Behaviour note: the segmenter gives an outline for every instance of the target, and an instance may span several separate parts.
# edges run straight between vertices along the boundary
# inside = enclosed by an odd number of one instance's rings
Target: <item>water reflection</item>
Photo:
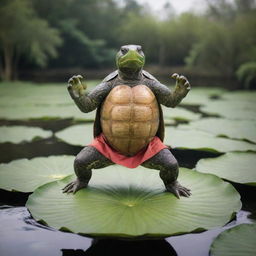
[[[1,206],[0,209],[0,256],[15,256],[19,255],[34,256],[55,256],[62,255],[61,248],[81,248],[83,251],[90,247],[92,239],[80,236],[75,234],[62,232],[39,224],[34,221],[25,207],[13,207]]]
[[[174,249],[167,241],[163,240],[150,240],[132,241],[128,241],[112,239],[100,239],[98,240],[94,240],[91,247],[87,251],[78,250],[74,250],[62,249],[63,256],[97,256],[102,255],[106,256],[129,255],[145,255],[149,256],[153,255],[170,256],[178,256]]]

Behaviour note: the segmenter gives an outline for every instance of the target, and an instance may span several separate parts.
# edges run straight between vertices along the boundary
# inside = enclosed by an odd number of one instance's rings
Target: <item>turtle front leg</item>
[[[164,149],[151,158],[143,163],[142,164],[144,167],[152,169],[160,170],[160,178],[162,179],[167,191],[172,193],[178,198],[180,198],[180,196],[189,197],[191,194],[190,189],[186,188],[179,184],[177,180],[178,175],[179,171],[178,162],[169,150],[170,149]]]
[[[92,175],[92,169],[97,169],[106,167],[113,164],[113,162],[108,159],[99,152],[95,148],[91,146],[87,146],[78,154],[74,162],[74,170],[76,174],[77,178],[77,179],[73,181],[68,184],[62,189],[64,194],[65,193],[75,193],[81,189],[87,187]]]

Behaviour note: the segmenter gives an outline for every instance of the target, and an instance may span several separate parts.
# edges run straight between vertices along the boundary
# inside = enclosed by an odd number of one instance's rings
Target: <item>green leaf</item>
[[[62,130],[56,133],[55,136],[61,140],[69,144],[79,146],[83,146],[83,147],[91,143],[93,139],[93,124],[83,124],[81,125],[75,125]]]
[[[0,83],[0,106],[5,108],[25,106],[36,106],[44,108],[46,104],[47,105],[54,105],[52,106],[61,105],[70,105],[75,106],[74,102],[70,96],[67,90],[67,84],[61,83],[55,83],[51,84],[51,83],[42,84],[38,85],[38,84],[19,82],[8,83]],[[100,81],[96,80],[86,80],[87,90],[89,91],[93,89]]]
[[[182,100],[182,104],[195,105],[206,105],[209,101],[211,96],[212,97],[221,96],[225,90],[221,88],[207,88],[201,87],[199,88],[192,88],[191,90],[186,97]]]
[[[256,92],[254,91],[235,91],[233,92],[227,92],[222,95],[222,98],[227,100],[236,101],[246,101],[246,102],[250,101],[255,102],[256,96]]]
[[[165,144],[169,145],[173,148],[192,149],[206,151],[220,152],[239,151],[256,151],[256,145],[242,141],[234,140],[223,138],[216,137],[212,134],[201,131],[193,130],[187,130],[179,128],[166,127],[165,132]]]
[[[172,119],[176,120],[189,121],[196,120],[200,119],[201,115],[201,114],[194,113],[190,111],[183,108],[179,108],[179,107],[172,109],[174,108],[168,108],[163,106],[163,111],[164,119]]]
[[[256,102],[250,101],[233,101],[225,100],[227,101],[221,100],[216,100],[214,101],[208,101],[207,105],[201,107],[200,110],[205,113],[210,114],[218,115],[229,119],[236,119],[243,120],[241,119],[252,120],[256,120],[256,114],[255,116],[256,106]]]
[[[0,143],[10,142],[13,143],[29,142],[36,138],[46,138],[51,137],[52,133],[51,131],[47,131],[40,128],[21,126],[1,126],[0,129]]]
[[[26,159],[15,160],[7,164],[0,164],[0,188],[11,191],[30,192],[34,191],[38,187],[46,183],[57,180],[62,179],[73,173],[73,166],[74,156],[51,156],[49,157],[40,157],[34,158],[30,160]]]
[[[197,164],[195,169],[200,172],[205,173],[210,173],[233,182],[241,183],[249,185],[256,185],[256,174],[255,170],[256,162],[256,154],[254,153],[231,152],[216,158],[201,159]]]
[[[119,166],[111,166],[106,168],[93,171],[92,179],[88,187],[79,191],[75,194],[64,194],[61,189],[75,177],[69,177],[61,181],[49,183],[39,188],[30,196],[26,205],[36,220],[40,220],[55,228],[95,236],[107,236],[130,237],[144,236],[155,237],[163,237],[195,231],[201,231],[223,225],[228,222],[235,212],[241,208],[240,196],[231,184],[224,182],[216,176],[197,172],[181,168],[179,178],[180,183],[192,190],[192,197],[178,199],[172,194],[166,191],[157,171],[140,167],[133,170]]]
[[[255,255],[256,249],[256,224],[241,224],[230,229],[226,230],[219,235],[214,241],[211,246],[211,250],[210,251],[212,256],[251,256]]]
[[[51,105],[43,106],[25,105],[10,107],[1,107],[0,110],[0,119],[15,120],[19,120],[40,119],[60,119],[62,118],[67,119],[72,118],[78,120],[80,120],[93,121],[95,117],[95,111],[88,113],[82,113],[75,105],[56,105],[58,106]]]
[[[178,126],[178,128],[187,129],[196,129],[212,133],[213,134],[219,136],[223,136],[228,137],[234,139],[248,140],[256,143],[256,120],[234,120],[219,118],[203,118],[203,119],[191,122],[187,125],[182,125]]]

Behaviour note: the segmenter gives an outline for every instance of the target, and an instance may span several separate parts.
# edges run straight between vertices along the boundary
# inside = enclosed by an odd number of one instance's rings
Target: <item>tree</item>
[[[47,62],[49,56],[54,57],[57,55],[56,47],[60,45],[62,41],[59,34],[58,30],[50,27],[47,21],[42,19],[38,18],[31,4],[30,0],[4,0],[0,7],[0,46],[2,54],[1,55],[1,77],[5,80],[10,80],[13,78],[15,69],[21,55],[26,55],[32,61],[41,66],[44,66]]]

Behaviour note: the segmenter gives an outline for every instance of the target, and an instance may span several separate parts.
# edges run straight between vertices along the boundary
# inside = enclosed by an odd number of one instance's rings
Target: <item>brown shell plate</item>
[[[159,109],[157,101],[152,91],[146,85],[138,85],[134,87],[130,87],[126,85],[119,85],[112,89],[108,96],[106,98],[101,109],[101,124],[102,130],[108,142],[114,149],[123,154],[129,156],[134,155],[147,145],[153,138],[157,132],[159,124]]]

